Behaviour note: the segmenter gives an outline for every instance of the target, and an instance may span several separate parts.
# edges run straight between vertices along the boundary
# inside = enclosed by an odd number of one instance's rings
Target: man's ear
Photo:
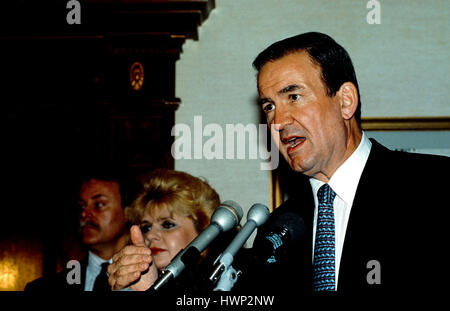
[[[345,120],[349,120],[354,115],[358,105],[358,93],[356,87],[353,83],[349,82],[344,82],[337,93],[338,93],[340,99],[341,111],[342,116]]]

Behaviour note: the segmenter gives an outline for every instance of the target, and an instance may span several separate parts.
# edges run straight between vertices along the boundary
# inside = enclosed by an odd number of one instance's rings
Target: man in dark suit
[[[284,249],[256,267],[247,280],[253,288],[263,283],[264,288],[293,291],[299,294],[324,293],[340,294],[371,293],[391,294],[435,288],[440,277],[434,272],[436,255],[442,250],[444,232],[439,224],[444,205],[450,206],[442,200],[450,167],[449,158],[390,151],[375,141],[368,138],[361,128],[361,105],[357,80],[351,60],[345,49],[327,35],[319,33],[305,33],[275,43],[259,54],[253,64],[258,71],[259,104],[264,112],[273,138],[292,170],[299,173],[292,186],[296,192],[272,214],[271,218],[258,232],[254,245],[255,251],[283,214],[292,213],[301,217],[305,224],[301,239],[297,237],[285,245]]]
[[[111,290],[107,281],[106,269],[111,261],[112,256],[125,246],[128,242],[128,221],[124,209],[131,185],[128,174],[113,166],[107,166],[93,167],[82,179],[78,202],[80,206],[80,231],[83,245],[88,249],[87,258],[77,265],[76,263],[56,274],[43,277],[27,284],[25,291],[65,291],[69,292],[92,291],[106,291]]]

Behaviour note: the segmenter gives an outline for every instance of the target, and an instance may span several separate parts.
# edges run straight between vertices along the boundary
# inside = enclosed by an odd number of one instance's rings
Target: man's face
[[[266,116],[268,125],[271,131],[274,140],[279,146],[281,152],[293,170],[321,180],[327,181],[343,161],[346,148],[344,120],[341,113],[340,96],[328,97],[322,80],[320,67],[312,63],[307,53],[299,52],[287,55],[275,61],[266,63],[258,73],[258,88],[261,106]]]
[[[94,179],[83,183],[79,195],[79,203],[82,207],[80,218],[80,222],[82,230],[83,244],[93,247],[100,245],[114,244],[124,233],[127,219],[121,205],[121,198],[119,186],[117,182],[104,181]]]
[[[158,269],[162,269],[166,267],[180,250],[184,249],[194,238],[198,236],[198,233],[191,218],[177,214],[170,214],[166,207],[152,209],[152,213],[146,212],[143,218],[141,226],[140,226],[145,238],[146,245],[151,249],[153,260]]]

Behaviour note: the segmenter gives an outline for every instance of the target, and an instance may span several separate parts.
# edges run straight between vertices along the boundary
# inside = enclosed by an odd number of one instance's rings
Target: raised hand
[[[109,280],[112,290],[118,290],[127,287],[137,291],[144,291],[151,287],[158,276],[157,268],[152,263],[151,251],[145,244],[144,237],[139,227],[135,225],[130,228],[130,235],[132,244],[125,247],[113,256],[113,263],[108,268]]]

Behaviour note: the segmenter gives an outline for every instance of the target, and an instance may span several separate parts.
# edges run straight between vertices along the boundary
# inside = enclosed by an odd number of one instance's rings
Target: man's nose
[[[292,119],[292,114],[289,108],[285,107],[285,105],[279,104],[276,108],[273,120],[272,125],[274,128],[274,130],[279,132],[283,130],[286,126],[292,123],[293,117]]]
[[[92,217],[92,209],[87,206],[83,208],[80,215],[81,219],[85,219],[91,217]]]

